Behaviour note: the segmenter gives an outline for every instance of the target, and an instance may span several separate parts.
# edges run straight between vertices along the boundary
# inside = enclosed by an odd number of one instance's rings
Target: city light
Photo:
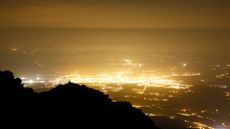
[[[35,82],[32,80],[28,80],[27,83],[32,84]]]
[[[202,129],[216,129],[214,128],[201,123],[197,122],[193,122],[193,123],[195,126],[195,128]]]
[[[97,85],[104,84],[134,84],[139,86],[152,87],[160,87],[178,89],[185,89],[191,86],[192,85],[184,84],[180,81],[169,79],[170,76],[145,75],[139,76],[135,76],[129,75],[129,73],[122,72],[118,72],[114,74],[104,74],[106,73],[95,75],[81,75],[77,73],[73,74],[65,75],[58,78],[56,78],[54,82],[57,84],[63,84],[68,82],[71,81],[71,82],[85,84],[85,83],[90,84],[99,84]],[[179,75],[182,76],[188,76],[188,74],[184,75]],[[192,76],[193,76],[193,74],[189,74]],[[174,76],[176,75],[171,75]]]

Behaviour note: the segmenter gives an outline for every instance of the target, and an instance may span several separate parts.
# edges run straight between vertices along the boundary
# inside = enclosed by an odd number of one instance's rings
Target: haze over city
[[[225,0],[108,0],[0,0],[0,70],[11,70],[17,77],[21,78],[25,87],[29,87],[39,92],[48,90],[60,84],[65,84],[69,82],[84,84],[94,89],[97,89],[111,96],[111,98],[117,101],[128,101],[135,107],[139,108],[154,121],[159,128],[167,128],[160,120],[169,120],[182,124],[183,128],[216,129],[230,129],[230,59],[229,55],[230,41],[230,1]]]

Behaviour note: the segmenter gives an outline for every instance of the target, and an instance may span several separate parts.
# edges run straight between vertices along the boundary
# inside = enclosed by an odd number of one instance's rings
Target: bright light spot
[[[185,67],[188,65],[185,63],[183,63],[182,66]]]
[[[17,52],[19,50],[16,48],[12,48],[11,51],[13,52]]]
[[[139,105],[131,105],[136,108],[141,108],[143,106]]]
[[[126,66],[131,66],[133,68],[140,68],[144,65],[139,63],[138,63],[131,61],[133,60],[126,59],[122,61],[124,62],[123,65]]]
[[[32,84],[35,82],[32,80],[28,80],[27,83]]]
[[[192,116],[190,114],[186,113],[176,113],[179,115],[186,116],[187,117]]]
[[[223,126],[226,126],[225,123],[222,123]]]
[[[230,97],[230,92],[225,92],[225,96],[228,97]]]
[[[201,80],[201,82],[205,82],[205,80]]]
[[[188,110],[184,109],[181,109],[181,111],[186,112]]]
[[[152,116],[159,116],[161,115],[157,115],[152,113],[146,113],[146,115],[151,117]]]
[[[175,119],[175,116],[170,116],[170,119]]]
[[[202,110],[201,113],[203,113],[207,112],[207,110]]]
[[[28,78],[24,77],[19,78],[22,80],[26,80]]]
[[[37,76],[36,80],[40,80],[39,76],[38,78]]]

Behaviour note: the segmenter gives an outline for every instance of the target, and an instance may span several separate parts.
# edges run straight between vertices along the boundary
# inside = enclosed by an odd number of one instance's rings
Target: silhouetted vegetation
[[[13,73],[9,71],[0,72],[0,89],[1,111],[1,126],[6,125],[6,128],[10,128],[11,126],[22,127],[27,127],[34,128],[32,127],[49,128],[84,128],[82,129],[89,128],[93,129],[98,128],[116,128],[125,129],[129,128],[152,129],[157,129],[152,120],[148,117],[141,111],[133,107],[130,103],[126,102],[114,102],[106,95],[100,91],[89,88],[84,85],[75,84],[70,82],[65,85],[60,85],[48,91],[40,93],[35,93],[32,89],[28,88],[24,88],[22,82],[19,78],[14,78]]]

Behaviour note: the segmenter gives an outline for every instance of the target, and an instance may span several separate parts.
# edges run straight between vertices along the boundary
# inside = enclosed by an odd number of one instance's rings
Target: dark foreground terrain
[[[0,126],[4,126],[4,128],[17,127],[27,127],[32,128],[36,127],[45,128],[83,128],[81,129],[89,128],[93,129],[98,128],[120,128],[129,129],[133,128],[148,129],[158,129],[155,125],[153,121],[140,110],[133,107],[130,103],[126,102],[115,102],[110,99],[108,95],[106,95],[99,91],[89,88],[84,85],[80,85],[71,83],[71,82],[65,85],[60,85],[46,92],[37,93],[33,91],[33,89],[28,88],[24,88],[22,82],[19,78],[15,78],[12,72],[6,71],[0,71],[0,95],[1,105],[0,112],[1,122]]]

